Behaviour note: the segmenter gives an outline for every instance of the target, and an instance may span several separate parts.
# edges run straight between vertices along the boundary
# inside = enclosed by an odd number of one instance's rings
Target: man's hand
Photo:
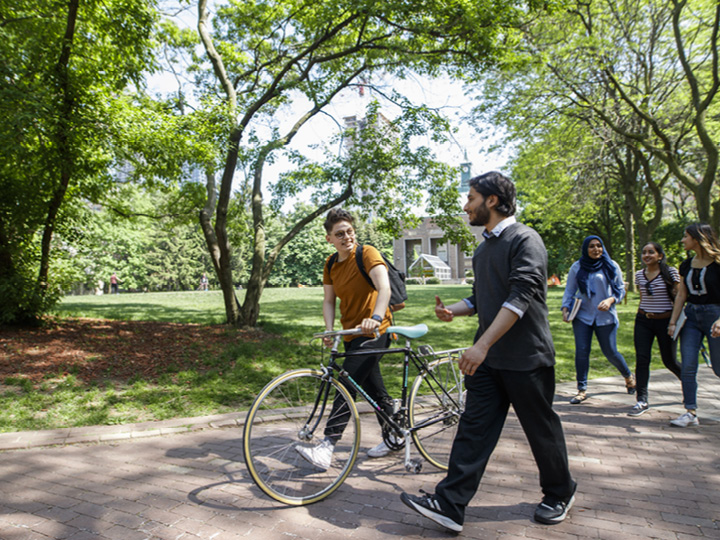
[[[479,341],[464,352],[459,361],[459,368],[463,374],[472,376],[480,365],[485,361],[489,349],[484,348]]]
[[[439,297],[440,296],[435,296],[436,300],[435,313],[438,319],[442,320],[440,321],[450,322],[453,320],[454,316],[452,311],[446,308],[444,304]]]
[[[569,312],[567,308],[563,308],[562,310],[563,322],[567,323],[571,322],[568,320],[569,314]]]

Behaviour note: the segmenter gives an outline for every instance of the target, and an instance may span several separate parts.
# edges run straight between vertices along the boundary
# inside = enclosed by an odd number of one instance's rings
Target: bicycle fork
[[[323,417],[327,403],[331,385],[329,381],[332,375],[330,368],[323,368],[322,386],[316,397],[313,407],[309,414],[308,418],[298,433],[298,439],[305,442],[309,442],[313,439],[315,431],[318,427],[320,422]],[[320,408],[319,414],[316,415],[319,406]]]

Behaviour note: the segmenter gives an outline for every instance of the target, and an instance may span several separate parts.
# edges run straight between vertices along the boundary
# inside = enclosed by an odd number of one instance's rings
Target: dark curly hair
[[[473,178],[468,182],[470,186],[486,198],[492,195],[496,195],[499,201],[495,209],[501,214],[507,217],[514,215],[516,211],[516,188],[512,181],[507,177],[498,172],[492,171]]]
[[[347,211],[341,208],[333,208],[327,213],[326,219],[324,223],[324,228],[329,235],[331,231],[335,224],[341,221],[346,221],[354,226],[354,219],[352,215]]]

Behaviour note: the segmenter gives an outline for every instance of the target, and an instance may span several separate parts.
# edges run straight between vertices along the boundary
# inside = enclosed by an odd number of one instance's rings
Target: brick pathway
[[[65,539],[216,539],[255,538],[265,540],[351,538],[359,540],[441,538],[452,536],[406,508],[399,500],[400,491],[432,490],[442,475],[429,467],[418,475],[406,473],[399,458],[360,459],[348,481],[327,500],[302,508],[286,508],[261,495],[249,479],[242,461],[241,433],[236,424],[241,414],[160,423],[0,435],[0,540]],[[705,365],[700,367],[700,428],[671,428],[667,422],[682,412],[679,383],[668,372],[654,371],[651,378],[651,410],[637,419],[625,416],[634,399],[624,393],[620,377],[591,381],[591,399],[579,406],[568,405],[574,384],[558,385],[557,408],[564,422],[573,472],[580,485],[574,508],[565,523],[550,527],[535,524],[530,517],[540,497],[536,468],[516,419],[512,413],[479,491],[467,513],[463,538],[605,539],[671,539],[720,538],[720,382]],[[373,418],[364,418],[363,448],[368,449],[380,440]]]

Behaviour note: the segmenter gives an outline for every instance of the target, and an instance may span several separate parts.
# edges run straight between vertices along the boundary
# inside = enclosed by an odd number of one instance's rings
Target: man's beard
[[[475,226],[485,226],[489,222],[490,216],[490,212],[486,205],[486,201],[483,201],[483,204],[474,212],[473,216],[470,220],[470,225]]]

